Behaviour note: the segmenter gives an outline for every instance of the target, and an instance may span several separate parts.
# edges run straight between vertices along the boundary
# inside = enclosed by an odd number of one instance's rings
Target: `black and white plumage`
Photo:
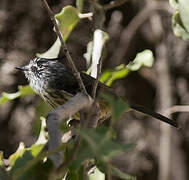
[[[78,83],[71,70],[56,59],[34,58],[36,59],[30,60],[28,65],[21,67],[15,67],[18,69],[24,71],[24,73],[29,82],[30,85],[34,91],[38,94],[48,103],[54,108],[65,103],[68,99],[77,94],[80,90]],[[150,110],[140,105],[130,104],[130,108],[148,115],[174,126],[177,127],[177,123],[174,121],[168,118]],[[90,96],[92,91],[95,79],[85,73],[81,73],[81,77],[85,87]],[[100,106],[101,114],[101,118],[106,115],[111,113],[107,102],[105,102],[102,98],[98,98]],[[102,83],[99,82],[97,90],[97,94],[100,92],[107,92],[112,94],[116,96],[113,90]]]

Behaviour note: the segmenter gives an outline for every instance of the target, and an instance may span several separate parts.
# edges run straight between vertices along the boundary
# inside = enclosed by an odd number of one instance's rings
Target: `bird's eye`
[[[31,69],[32,72],[36,72],[37,71],[37,67],[36,66],[32,66]]]

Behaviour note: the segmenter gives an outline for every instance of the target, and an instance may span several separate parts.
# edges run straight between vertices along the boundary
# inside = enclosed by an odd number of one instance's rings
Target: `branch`
[[[46,120],[49,136],[49,140],[48,144],[49,150],[52,150],[59,146],[61,143],[61,132],[59,126],[60,119],[61,121],[65,121],[70,117],[81,110],[85,108],[90,108],[90,107],[93,102],[91,98],[82,93],[78,93],[64,104],[56,108],[50,112],[49,112],[47,117]],[[50,158],[53,162],[56,168],[57,167],[62,163],[62,155],[60,151],[59,153],[53,154]]]
[[[187,105],[175,105],[169,108],[165,111],[165,114],[169,115],[174,113],[181,112],[189,112],[189,106]]]
[[[75,77],[79,85],[82,92],[87,95],[88,94],[86,90],[82,80],[80,76],[80,74],[77,69],[73,61],[66,45],[63,39],[59,29],[53,13],[48,4],[46,0],[42,0],[43,3],[50,17],[50,18],[54,25],[56,34],[57,34],[57,38],[58,36],[60,40],[62,46],[61,46],[66,57],[70,66]]]

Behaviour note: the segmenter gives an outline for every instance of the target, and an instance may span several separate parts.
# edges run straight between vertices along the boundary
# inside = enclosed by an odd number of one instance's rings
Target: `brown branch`
[[[80,74],[77,69],[73,61],[66,45],[63,39],[59,29],[53,13],[48,4],[46,0],[42,0],[43,3],[48,13],[50,18],[54,25],[56,34],[57,34],[57,38],[58,36],[60,40],[62,46],[61,46],[66,57],[70,66],[75,77],[79,85],[82,92],[87,95],[88,94],[86,90],[82,80],[80,76]]]
[[[103,6],[103,8],[105,11],[109,10],[113,8],[115,8],[119,6],[120,6],[130,0],[114,0],[116,1],[111,1],[110,3]]]

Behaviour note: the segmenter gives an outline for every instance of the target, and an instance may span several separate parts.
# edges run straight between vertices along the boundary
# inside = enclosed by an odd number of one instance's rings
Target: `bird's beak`
[[[28,69],[24,66],[22,67],[16,67],[14,68],[22,71],[26,71]]]

